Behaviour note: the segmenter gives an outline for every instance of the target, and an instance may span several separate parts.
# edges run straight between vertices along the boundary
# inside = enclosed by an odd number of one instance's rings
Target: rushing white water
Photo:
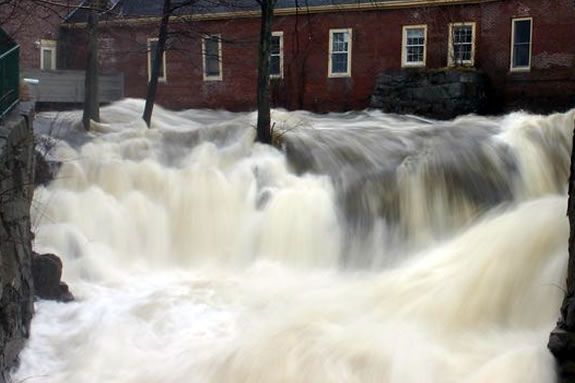
[[[517,113],[496,119],[469,117],[442,123],[370,112],[322,115],[279,111],[272,113],[288,156],[273,148],[253,143],[255,115],[208,111],[156,112],[153,130],[137,122],[143,105],[139,100],[127,100],[104,109],[106,124],[96,125],[88,136],[70,126],[77,115],[41,115],[38,130],[55,138],[42,140],[50,149],[49,156],[63,162],[55,182],[36,190],[33,217],[37,251],[57,253],[65,262],[64,276],[78,300],[69,304],[38,301],[30,340],[22,356],[21,367],[12,375],[15,381],[62,383],[304,382],[453,383],[549,383],[554,381],[554,358],[546,351],[547,337],[555,322],[562,297],[568,232],[565,192],[575,112],[544,117]]]

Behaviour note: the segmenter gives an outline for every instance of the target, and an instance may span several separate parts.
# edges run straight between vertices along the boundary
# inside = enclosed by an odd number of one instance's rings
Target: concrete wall
[[[68,70],[48,71],[33,70],[22,72],[23,78],[30,78],[39,80],[39,84],[33,84],[29,85],[30,93],[32,99],[39,103],[84,103],[85,89],[85,71]],[[107,103],[119,100],[124,98],[124,85],[123,74],[103,74],[99,76],[99,94],[101,103]]]
[[[22,107],[12,113],[7,120],[0,124],[0,383],[4,383],[8,376],[8,370],[16,365],[19,353],[29,333],[33,310],[33,285],[31,271],[31,259],[32,253],[29,209],[33,191],[33,138],[31,122],[32,115],[31,110]]]
[[[426,70],[446,67],[448,59],[448,28],[450,22],[475,22],[477,26],[475,67],[486,73],[493,85],[492,99],[503,108],[528,107],[532,109],[564,109],[575,105],[575,45],[571,39],[575,9],[575,3],[571,0],[500,0],[483,4],[368,11],[345,11],[275,17],[273,31],[284,31],[285,79],[272,81],[272,96],[275,105],[293,109],[303,108],[322,112],[367,108],[379,72],[401,68],[402,26],[427,23],[428,33]],[[172,108],[217,107],[235,110],[254,109],[256,97],[256,71],[259,18],[248,18],[173,24],[172,31],[182,31],[180,35],[173,38],[167,57],[167,82],[159,84],[159,104]],[[157,36],[158,22],[150,24],[103,24],[100,45],[103,72],[125,72],[126,96],[144,98],[147,84],[146,38]],[[533,40],[532,67],[529,72],[518,73],[510,72],[511,19],[515,17],[533,17]],[[329,28],[353,28],[352,76],[348,78],[328,78]],[[222,34],[223,81],[203,81],[200,36],[204,33]],[[62,44],[70,68],[82,69],[85,59],[84,29],[80,28],[64,29]]]

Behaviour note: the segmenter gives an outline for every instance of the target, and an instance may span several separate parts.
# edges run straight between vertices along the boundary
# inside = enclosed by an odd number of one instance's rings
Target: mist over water
[[[34,382],[201,383],[275,382],[354,383],[550,383],[554,381],[554,361],[545,345],[559,313],[567,261],[566,189],[575,111],[545,117],[516,113],[497,118],[469,116],[445,123],[372,111],[324,115],[276,110],[271,114],[283,150],[253,143],[256,115],[194,110],[180,112],[157,110],[151,131],[138,121],[144,102],[128,99],[103,109],[103,122],[88,135],[75,127],[79,113],[40,115],[37,124],[41,146],[62,163],[55,182],[36,190],[33,212],[36,252],[54,252],[64,259],[64,276],[78,300],[70,304],[39,301],[29,342],[13,380]]]

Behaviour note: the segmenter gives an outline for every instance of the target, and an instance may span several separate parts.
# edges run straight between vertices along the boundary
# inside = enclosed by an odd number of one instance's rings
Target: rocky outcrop
[[[548,344],[548,348],[555,357],[557,361],[557,367],[558,383],[570,383],[575,382],[575,298],[571,296],[565,299],[562,309],[562,319],[558,322],[557,326],[551,333]]]
[[[49,184],[54,178],[54,173],[51,169],[50,164],[46,161],[44,157],[40,152],[36,150],[35,153],[35,175],[34,182],[36,187],[41,185],[45,186]]]
[[[65,282],[61,281],[62,271],[62,262],[59,257],[53,254],[41,254],[33,253],[32,264],[32,272],[34,284],[34,295],[40,299],[53,300],[63,302],[69,302],[74,300],[74,298]]]
[[[463,114],[484,112],[487,107],[487,96],[488,82],[487,78],[483,73],[469,69],[428,70],[410,69],[388,71],[380,74],[377,79],[375,89],[371,101],[371,106],[382,110],[388,113],[411,114],[439,119],[450,119]]]
[[[548,344],[548,348],[555,357],[557,362],[557,373],[558,383],[570,383],[575,382],[575,134],[572,139],[571,161],[568,194],[568,206],[567,213],[569,221],[570,233],[568,245],[569,260],[568,265],[566,285],[566,291],[560,312],[560,317],[556,326],[550,335]]]
[[[7,382],[9,369],[15,367],[19,353],[29,333],[31,320],[33,315],[33,285],[31,268],[32,250],[29,212],[33,190],[33,181],[34,143],[31,123],[32,113],[32,105],[24,105],[10,115],[0,127],[0,297],[0,383]]]
[[[61,162],[54,159],[52,153],[58,143],[55,139],[46,134],[40,134],[35,137],[35,169],[34,182],[35,186],[46,186],[56,178],[62,164]],[[42,127],[42,120],[35,120],[36,130],[40,124]]]

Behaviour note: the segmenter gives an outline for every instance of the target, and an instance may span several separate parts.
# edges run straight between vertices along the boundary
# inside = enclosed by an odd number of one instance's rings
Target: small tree
[[[204,35],[196,30],[192,16],[194,13],[193,7],[199,3],[202,10],[208,10],[223,6],[230,8],[236,8],[237,4],[232,0],[210,0],[210,2],[201,2],[197,0],[163,0],[162,18],[161,19],[157,42],[153,51],[149,45],[147,48],[153,55],[144,111],[143,118],[149,128],[150,127],[153,110],[156,97],[160,73],[164,55],[167,49],[168,40],[176,37],[184,39],[196,39]],[[184,22],[187,20],[191,23],[185,28],[179,28],[178,30],[170,31],[170,18],[183,16],[178,18],[177,22]],[[183,12],[178,12],[182,10],[186,10]]]
[[[272,37],[272,28],[274,9],[277,0],[255,0],[259,3],[261,10],[261,21],[260,36],[258,54],[258,71],[257,94],[257,108],[258,112],[257,125],[257,141],[267,144],[272,144],[271,120],[270,99],[269,89],[270,87],[270,49]]]
[[[171,7],[171,0],[164,0],[162,16],[158,38],[158,42],[154,51],[152,51],[153,55],[152,63],[151,74],[148,86],[143,118],[149,128],[150,127],[152,114],[157,91],[158,79],[162,60],[165,50],[168,33],[168,26],[170,17],[174,10]]]
[[[100,122],[99,109],[99,89],[98,50],[98,21],[99,17],[97,9],[90,9],[89,12],[87,30],[89,38],[87,61],[85,75],[85,82],[84,105],[82,122],[85,129],[90,130],[90,120]]]

